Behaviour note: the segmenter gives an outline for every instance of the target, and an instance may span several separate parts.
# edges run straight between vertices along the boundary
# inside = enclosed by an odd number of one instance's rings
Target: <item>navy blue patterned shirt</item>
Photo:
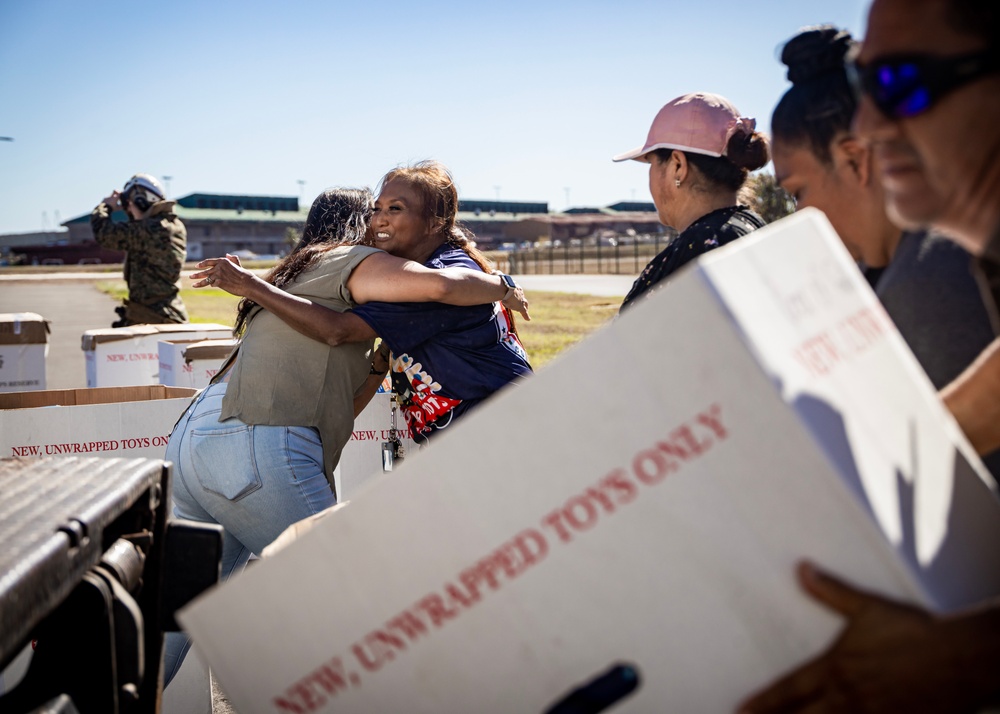
[[[352,312],[369,324],[391,349],[390,370],[394,391],[403,398],[402,412],[414,438],[420,442],[449,425],[457,418],[515,379],[531,373],[526,353],[511,327],[509,313],[498,303],[473,306],[456,306],[437,303],[394,303],[372,302],[354,308]],[[479,270],[479,266],[461,249],[446,243],[439,248],[425,264],[429,268],[461,267]]]

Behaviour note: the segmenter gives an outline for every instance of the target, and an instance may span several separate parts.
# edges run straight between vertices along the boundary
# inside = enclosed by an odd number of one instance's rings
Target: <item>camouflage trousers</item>
[[[152,305],[146,305],[125,299],[123,305],[115,309],[121,318],[113,323],[111,327],[121,327],[138,324],[187,323],[189,318],[183,308],[183,303],[178,310],[179,299],[158,302]]]

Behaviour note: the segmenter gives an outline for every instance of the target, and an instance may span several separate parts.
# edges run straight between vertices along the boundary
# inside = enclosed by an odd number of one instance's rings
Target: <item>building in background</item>
[[[540,239],[532,242],[549,242],[555,246],[581,243],[600,242],[611,245],[638,235],[645,236],[662,235],[667,231],[659,221],[654,203],[621,202],[607,207],[582,207],[570,208],[561,213],[547,213],[543,215],[527,217],[516,226],[527,235],[539,235]]]
[[[301,210],[297,197],[277,196],[259,196],[195,193],[177,199],[176,213],[187,229],[188,261],[196,261],[231,253],[246,257],[258,256],[272,258],[288,252],[292,235],[298,236],[305,221],[308,210]],[[63,225],[69,230],[70,244],[88,243],[94,240],[90,225],[90,213],[66,221]],[[116,212],[112,219],[123,222],[127,221],[124,212]]]
[[[492,200],[462,199],[457,219],[474,233],[478,247],[483,250],[506,250],[534,245],[555,245],[584,240],[612,240],[607,236],[663,233],[653,203],[623,202],[600,208],[571,208],[564,212],[550,212],[547,203]],[[177,199],[176,212],[187,228],[188,262],[232,253],[247,258],[271,259],[286,254],[298,239],[309,209],[300,205],[297,197],[193,193]],[[64,263],[68,264],[122,262],[123,254],[101,248],[94,240],[88,212],[64,222],[65,231],[0,236],[0,248],[21,256],[23,262],[38,264]],[[112,219],[123,222],[127,220],[123,212],[117,212]]]
[[[11,233],[0,235],[0,263],[7,264],[12,253],[16,254],[21,246],[68,246],[68,231],[61,229],[59,230],[46,230],[34,232]]]

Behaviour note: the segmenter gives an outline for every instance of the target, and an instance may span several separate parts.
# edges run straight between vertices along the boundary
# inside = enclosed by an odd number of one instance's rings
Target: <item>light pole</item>
[[[497,185],[494,185],[493,187],[495,191],[496,195],[496,199],[499,203],[500,197],[500,192],[501,186]]]
[[[166,198],[170,198],[170,182],[173,177],[165,174],[162,178],[163,178],[165,184]]]
[[[299,198],[300,202],[304,199],[304,187],[307,181],[300,179],[297,182],[299,186],[299,192],[300,190]]]

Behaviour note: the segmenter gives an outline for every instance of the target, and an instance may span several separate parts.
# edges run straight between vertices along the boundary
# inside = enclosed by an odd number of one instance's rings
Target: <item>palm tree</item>
[[[794,199],[778,185],[773,173],[767,172],[760,172],[752,175],[749,180],[747,186],[749,190],[749,204],[768,224],[793,213],[795,209]]]

